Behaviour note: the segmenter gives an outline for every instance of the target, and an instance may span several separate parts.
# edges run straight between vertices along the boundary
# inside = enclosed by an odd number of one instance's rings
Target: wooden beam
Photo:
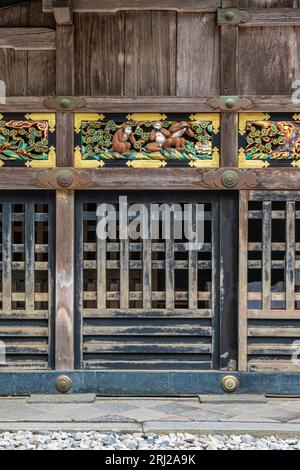
[[[59,25],[71,25],[73,22],[72,0],[53,0],[53,11],[56,22]]]
[[[272,8],[250,9],[240,9],[231,8],[227,9],[218,9],[218,24],[221,25],[245,27],[277,26],[285,26],[287,27],[300,25],[300,8]]]
[[[0,48],[8,48],[16,50],[56,50],[56,34],[55,30],[50,29],[46,28],[0,28]]]
[[[63,94],[70,99],[70,105],[67,109],[59,105],[59,99],[61,95],[57,97],[57,105],[53,106],[54,97],[39,97],[21,96],[7,97],[5,103],[0,103],[0,113],[11,112],[50,112],[61,111],[69,113],[80,112],[95,112],[99,113],[120,112],[124,113],[137,112],[164,112],[205,113],[209,112],[228,113],[228,110],[215,108],[211,103],[215,103],[215,98],[209,97],[177,97],[173,96],[157,97],[121,97],[79,96],[75,98],[68,94]],[[247,110],[243,109],[239,112],[266,112],[299,113],[300,109],[300,104],[293,103],[290,95],[270,95],[260,96],[259,95],[242,97],[252,102]],[[58,78],[63,86],[64,83],[62,78]],[[74,108],[71,107],[74,100]],[[78,105],[79,100],[83,103]]]
[[[88,184],[83,187],[87,190],[97,189],[110,190],[114,190],[118,186],[125,190],[143,190],[163,190],[207,190],[211,189],[218,190],[225,190],[221,185],[215,185],[214,177],[210,185],[203,177],[209,172],[214,175],[218,173],[218,170],[212,170],[196,168],[179,168],[141,169],[113,168],[91,169],[78,169],[90,180]],[[280,168],[242,169],[243,175],[252,174],[256,175],[256,181],[253,186],[253,189],[268,190],[279,190],[298,191],[300,186],[300,169],[296,168]],[[8,167],[4,168],[0,168],[0,190],[13,190],[21,188],[25,190],[52,189],[51,182],[42,186],[38,180],[38,175],[49,170],[38,168],[17,168]],[[83,189],[78,177],[71,189]],[[72,167],[65,167],[66,170],[72,170]],[[249,189],[245,184],[245,189]],[[230,168],[234,170],[239,168]]]
[[[74,367],[74,230],[75,226],[74,221],[74,191],[57,191],[56,194],[56,343],[55,366],[56,370],[72,370]]]
[[[172,0],[154,0],[150,2],[147,0],[73,0],[73,11],[81,13],[106,12],[114,12],[122,10],[170,10],[184,12],[215,12],[221,5],[221,0]],[[43,0],[43,12],[53,12],[53,0]]]

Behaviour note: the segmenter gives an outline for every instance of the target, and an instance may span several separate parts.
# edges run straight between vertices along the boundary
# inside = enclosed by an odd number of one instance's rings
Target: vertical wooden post
[[[247,317],[248,303],[248,209],[249,191],[241,191],[240,195],[239,214],[240,212],[239,231],[239,245],[240,249],[239,258],[239,314],[238,318],[239,324],[239,371],[247,371],[247,325],[248,321]]]
[[[220,201],[220,292],[220,369],[236,368],[238,352],[238,279],[238,219],[239,215],[238,206],[238,194],[232,190],[222,194]],[[238,71],[238,27],[232,26],[220,26],[220,95],[227,96],[237,96],[239,91],[238,82],[239,78]],[[221,114],[221,167],[236,167],[238,154],[238,113],[229,112]],[[232,8],[237,7],[236,0],[222,0],[222,8]]]
[[[57,191],[56,196],[56,356],[56,369],[61,370],[69,370],[74,368],[74,191]]]
[[[74,191],[56,191],[56,198],[56,352],[55,356],[56,360],[55,366],[57,370],[72,370],[74,366],[74,238],[75,234]],[[69,1],[58,2],[55,17],[57,24],[57,32],[56,89],[57,95],[70,96],[74,94],[74,34],[72,22],[72,13]],[[73,166],[73,113],[57,113],[57,167]]]

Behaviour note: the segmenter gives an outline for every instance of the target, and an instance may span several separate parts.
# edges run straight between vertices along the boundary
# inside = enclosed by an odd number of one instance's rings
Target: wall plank
[[[294,61],[293,57],[294,45],[294,39],[293,28],[283,27],[274,27],[270,28],[255,28],[239,29],[239,94],[264,94],[268,95],[275,94],[290,94],[291,90],[294,71]]]
[[[126,40],[125,57],[125,94],[133,96],[144,95],[144,96],[155,95],[176,95],[176,12],[160,12],[148,11],[146,12],[131,12],[126,14]]]
[[[177,29],[177,96],[212,96],[219,93],[219,39],[218,28],[216,25],[216,15],[212,13],[201,14],[189,13],[178,13]]]
[[[51,95],[55,94],[55,51],[16,51],[5,49],[0,50],[0,80],[5,80],[8,96],[45,95]],[[33,2],[29,4],[1,10],[0,21],[0,27],[44,27],[55,28],[55,22],[51,14],[42,14],[42,1],[37,2]]]
[[[74,14],[75,36],[75,93],[85,95],[95,94],[102,95],[123,95],[124,71],[124,32],[125,28],[124,19],[124,13],[110,14],[97,14]]]

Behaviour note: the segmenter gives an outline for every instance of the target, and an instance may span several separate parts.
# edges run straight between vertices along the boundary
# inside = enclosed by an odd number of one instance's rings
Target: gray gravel
[[[256,438],[250,435],[227,435],[223,434],[219,435],[195,435],[187,433],[172,433],[164,435],[135,433],[135,434],[102,433],[96,432],[46,432],[34,433],[26,431],[20,431],[15,433],[8,432],[0,433],[0,450],[65,450],[69,449],[76,450],[86,449],[97,450],[152,450],[159,449],[166,450],[170,449],[195,450],[300,450],[300,439],[282,439],[274,436],[262,438]]]

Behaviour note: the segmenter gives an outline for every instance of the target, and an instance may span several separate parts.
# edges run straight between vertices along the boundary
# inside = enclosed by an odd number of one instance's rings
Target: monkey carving
[[[162,147],[164,147],[167,141],[171,136],[171,134],[167,129],[163,128],[161,123],[156,121],[153,125],[153,129],[151,133],[150,134],[150,139],[151,143],[147,144],[145,148],[146,148],[147,151],[151,152],[160,151]]]
[[[125,126],[118,130],[116,132],[113,137],[111,150],[122,154],[128,152],[131,148],[131,146],[135,144],[136,140],[133,134],[132,127],[129,125],[125,125]]]
[[[165,147],[174,147],[177,149],[181,149],[185,148],[185,143],[186,141],[183,135],[186,134],[191,137],[195,137],[195,135],[187,121],[182,121],[172,125],[169,129],[171,135],[170,139],[167,139]]]

